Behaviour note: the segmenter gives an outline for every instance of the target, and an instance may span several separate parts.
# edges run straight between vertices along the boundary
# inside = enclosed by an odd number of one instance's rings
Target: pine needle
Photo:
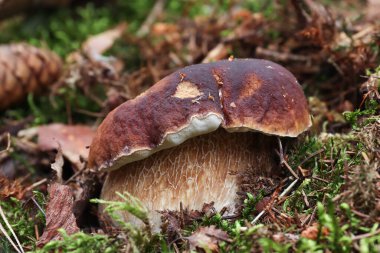
[[[16,245],[13,241],[1,223],[0,224],[0,229],[1,231],[5,236],[14,248],[18,253],[24,253],[24,251],[14,231],[10,225],[5,215],[1,206],[0,207],[0,214],[3,220],[7,226],[8,228],[11,232],[16,241],[19,247],[18,249]]]

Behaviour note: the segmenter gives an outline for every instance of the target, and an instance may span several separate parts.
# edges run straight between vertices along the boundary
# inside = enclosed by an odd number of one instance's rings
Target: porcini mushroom
[[[90,148],[89,167],[109,172],[103,187],[101,197],[106,200],[117,200],[116,191],[127,191],[141,200],[150,211],[149,216],[154,231],[158,231],[160,224],[160,210],[178,210],[181,202],[184,208],[201,209],[204,203],[214,202],[214,207],[218,210],[226,206],[230,213],[234,211],[237,198],[236,194],[245,178],[250,178],[257,175],[271,175],[276,167],[275,136],[284,137],[296,137],[310,127],[311,123],[306,100],[301,87],[294,76],[282,66],[266,60],[252,59],[234,59],[189,66],[179,70],[162,79],[148,90],[137,97],[124,103],[110,113],[99,127]],[[136,224],[140,223],[127,213],[122,213],[124,219]]]

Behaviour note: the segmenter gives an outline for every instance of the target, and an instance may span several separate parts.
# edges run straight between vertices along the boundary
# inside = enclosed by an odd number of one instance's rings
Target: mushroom
[[[160,210],[179,210],[180,204],[184,208],[199,210],[206,203],[214,202],[215,209],[220,210],[225,206],[230,214],[235,211],[237,203],[237,193],[243,185],[252,182],[252,178],[259,176],[269,176],[278,174],[275,149],[278,137],[296,137],[311,126],[311,121],[306,100],[301,87],[294,76],[283,67],[270,61],[257,59],[233,59],[189,66],[179,70],[162,79],[149,89],[134,99],[126,102],[110,112],[99,127],[90,147],[89,167],[108,172],[100,198],[107,200],[120,200],[115,193],[127,191],[142,201],[149,210],[149,219],[154,231],[158,231],[160,226]],[[142,224],[128,213],[122,213],[123,219],[137,225]]]

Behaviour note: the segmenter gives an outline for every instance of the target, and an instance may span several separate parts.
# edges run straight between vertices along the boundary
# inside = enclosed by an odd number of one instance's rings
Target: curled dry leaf
[[[64,229],[68,234],[72,234],[79,231],[73,211],[73,204],[74,204],[72,191],[69,186],[62,185],[57,183],[53,183],[48,189],[50,198],[47,205],[46,212],[46,226],[44,231],[37,243],[38,246],[41,247],[47,243],[54,240],[58,240],[62,237],[57,230],[60,228]]]
[[[89,38],[83,43],[82,48],[82,49],[86,56],[90,58],[91,59],[96,59],[100,57],[105,51],[112,47],[112,46],[117,39],[121,37],[127,26],[128,25],[124,22],[122,23],[121,23],[115,27],[102,33],[95,35]]]
[[[212,252],[217,252],[219,247],[218,248],[218,244],[222,241],[226,241],[229,242],[231,241],[226,232],[220,229],[216,229],[214,225],[209,227],[201,227],[190,236],[185,238],[189,241],[190,249],[191,250],[202,249],[206,251],[207,252],[211,251]]]
[[[51,164],[51,168],[56,172],[57,180],[57,182],[61,183],[62,181],[63,168],[64,162],[62,153],[62,149],[60,145],[59,144],[58,151],[55,158],[55,162]]]
[[[46,125],[38,127],[38,145],[41,150],[46,151],[58,149],[59,145],[61,146],[63,156],[65,157],[79,169],[83,166],[82,159],[87,160],[88,154],[88,147],[91,143],[92,139],[94,135],[94,130],[88,126],[80,125],[49,124],[51,125]]]

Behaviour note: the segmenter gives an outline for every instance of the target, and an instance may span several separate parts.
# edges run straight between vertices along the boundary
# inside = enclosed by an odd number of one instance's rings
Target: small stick
[[[149,30],[151,26],[157,18],[163,11],[166,3],[166,0],[157,0],[151,11],[146,19],[143,23],[140,28],[137,32],[137,37],[143,37],[149,33]]]
[[[27,192],[37,187],[46,182],[47,182],[47,178],[45,178],[41,180],[32,184],[33,185],[28,186],[25,190]]]
[[[355,241],[370,237],[375,235],[380,234],[380,229],[377,230],[371,233],[368,233],[355,236],[352,237],[352,240]]]
[[[73,175],[67,180],[62,184],[66,185],[70,182],[72,181],[83,172],[84,172],[84,168],[81,169],[74,173],[74,175]]]
[[[308,225],[309,227],[312,223],[314,219],[317,212],[317,204],[314,209],[312,214],[308,223]],[[324,205],[326,197],[326,196],[324,193],[322,202]]]
[[[298,181],[300,179],[297,179],[291,183],[280,195],[279,198],[281,198],[285,196],[294,186]]]
[[[311,154],[302,161],[298,166],[301,166],[306,162],[315,156],[325,151],[325,149],[323,148]]]
[[[306,192],[305,194],[304,190],[302,190],[302,194],[304,198],[304,201],[307,207],[310,207],[310,204],[307,197]]]
[[[294,172],[294,171],[289,165],[285,159],[284,156],[282,144],[280,138],[276,138],[278,139],[279,146],[279,150],[278,154],[280,158],[280,161],[281,165],[285,165],[285,166],[296,179],[299,179],[298,175]]]
[[[38,241],[40,237],[39,238],[38,226],[36,225],[34,225],[34,227],[36,239]]]
[[[271,208],[272,210],[273,211],[282,217],[287,218],[289,218],[289,216],[284,213],[283,213],[274,207]]]
[[[38,203],[33,196],[31,198],[34,203],[37,207],[43,214],[46,218],[46,214],[42,208]]]
[[[295,180],[282,192],[278,198],[279,199],[285,196],[294,186],[299,180],[300,179],[297,179]],[[251,223],[251,224],[255,224],[265,213],[265,210],[264,210],[260,212]]]
[[[10,133],[8,132],[4,135],[6,135],[7,141],[7,145],[5,149],[0,151],[0,154],[3,153],[7,152],[10,148],[11,144],[11,142]]]
[[[328,184],[330,182],[326,180],[315,176],[310,177],[313,179],[315,179],[321,181]]]
[[[265,213],[265,210],[264,210],[260,212],[251,223],[251,224],[255,224]]]

